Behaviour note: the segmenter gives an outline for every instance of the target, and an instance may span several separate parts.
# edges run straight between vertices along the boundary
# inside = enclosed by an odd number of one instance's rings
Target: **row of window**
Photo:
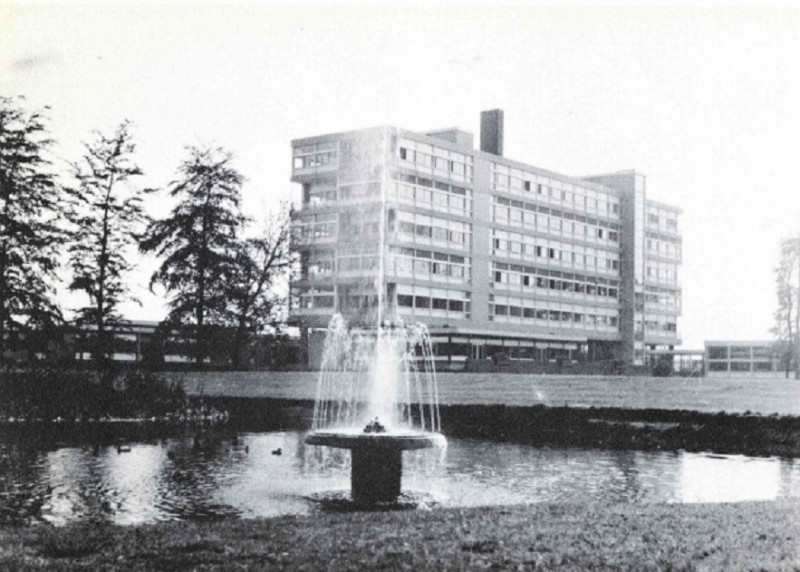
[[[309,258],[307,264],[307,272],[310,277],[322,277],[331,276],[335,269],[335,261],[333,252],[327,252],[323,251],[313,253]]]
[[[453,281],[459,283],[463,283],[467,281],[468,277],[468,268],[463,265],[429,261],[404,257],[397,257],[390,261],[390,271],[392,270],[395,275],[403,277],[414,277],[415,279],[430,280],[434,281],[438,280]]]
[[[672,312],[680,312],[680,292],[673,290],[660,289],[648,286],[645,293],[644,297],[648,310]]]
[[[387,272],[393,273],[398,276],[411,277],[416,279],[462,283],[469,282],[470,259],[462,256],[433,251],[391,246],[390,251],[391,255],[387,261]]]
[[[677,219],[675,214],[671,213],[669,215],[664,211],[660,211],[654,207],[648,207],[647,220],[647,224],[648,228],[666,231],[672,233],[677,233]]]
[[[777,364],[774,366],[772,361],[764,361],[744,362],[729,362],[724,361],[720,362],[708,362],[708,370],[711,371],[758,372],[770,372],[778,369]]]
[[[335,181],[319,181],[321,182],[309,183],[303,183],[303,199],[305,204],[315,206],[334,203],[338,201],[355,201],[357,202],[369,199],[375,199],[380,197],[381,186],[380,182],[376,181],[360,183],[354,183],[342,185],[337,189]]]
[[[328,151],[324,152],[301,156],[295,156],[293,160],[293,170],[314,169],[324,167],[336,167],[338,160],[338,155],[337,151]]]
[[[675,242],[671,241],[647,237],[647,250],[649,254],[673,260],[680,261],[681,255],[681,246]]]
[[[401,147],[399,151],[399,156],[401,160],[412,164],[415,170],[422,170],[431,169],[439,175],[443,175],[459,181],[472,181],[473,173],[473,166],[449,159],[435,156]]]
[[[338,220],[338,235],[344,239],[351,238],[362,240],[368,237],[380,237],[380,211],[376,210],[369,212],[312,213],[304,212],[294,223],[295,234],[301,241],[316,240],[335,237],[337,233],[337,218]]]
[[[398,142],[398,156],[400,160],[416,170],[431,170],[439,176],[455,180],[471,182],[473,178],[473,160],[472,156],[438,147],[401,138]]]
[[[391,254],[422,259],[429,259],[441,261],[448,261],[456,264],[469,265],[470,259],[461,255],[449,254],[441,252],[422,249],[415,249],[406,247],[392,246],[388,249]]]
[[[455,195],[471,198],[471,191],[465,187],[442,182],[423,177],[418,177],[413,175],[401,174],[395,174],[395,180],[412,185],[436,190],[437,191],[449,193]]]
[[[531,237],[526,237],[526,242],[522,243],[522,235],[515,235],[516,240],[510,238],[516,233],[505,233],[509,238],[497,238],[504,231],[494,231],[495,237],[493,241],[493,255],[502,257],[536,259],[547,264],[565,265],[575,269],[582,269],[602,273],[617,274],[619,269],[619,257],[617,253],[554,241],[539,241],[541,244],[531,244]]]
[[[337,190],[335,181],[318,181],[320,182],[308,183],[303,184],[303,203],[313,206],[331,203],[337,201]]]
[[[342,185],[339,186],[338,200],[343,201],[359,201],[364,199],[380,197],[381,191],[381,183],[377,181],[357,183]]]
[[[607,258],[618,259],[620,248],[612,246],[586,244],[579,242],[567,241],[549,238],[545,238],[531,234],[509,231],[498,229],[493,229],[492,234],[493,238],[503,240],[509,242],[514,242],[530,246],[535,246],[539,245],[547,248],[552,247],[558,250],[564,250],[581,254],[589,254],[595,256],[601,256]],[[518,251],[514,248],[513,252],[525,252],[525,248]]]
[[[315,286],[301,291],[298,297],[300,309],[312,310],[315,309],[330,309],[334,307],[334,290],[333,286]]]
[[[646,268],[646,276],[648,282],[658,282],[671,285],[677,285],[677,268],[675,264],[663,262],[648,261]]]
[[[334,151],[337,149],[338,145],[337,141],[328,141],[324,142],[320,142],[303,145],[298,145],[293,148],[293,155],[297,156],[314,154],[319,152],[328,151]]]
[[[368,272],[377,271],[379,266],[379,256],[372,254],[357,255],[339,256],[337,263],[339,272],[343,273],[352,272]]]
[[[427,287],[400,283],[397,287],[397,303],[398,311],[402,312],[412,308],[415,315],[428,315],[441,317],[462,318],[469,318],[470,312],[470,292]]]
[[[645,327],[646,331],[651,332],[663,332],[673,334],[677,331],[676,323],[667,321],[659,320],[645,320]]]
[[[533,213],[503,206],[493,205],[493,223],[519,227],[538,232],[558,236],[564,236],[590,242],[604,244],[619,243],[619,234],[617,230],[575,222],[574,220],[566,220],[560,217]]]
[[[497,191],[526,196],[534,195],[538,200],[561,205],[568,208],[616,219],[620,218],[620,200],[609,196],[600,199],[596,196],[587,196],[586,192],[577,192],[573,190],[560,189],[541,183],[533,182],[529,179],[523,179],[494,172],[493,177],[493,190]],[[603,193],[596,193],[602,198]],[[595,193],[593,190],[588,193]]]
[[[467,217],[471,216],[472,206],[471,191],[462,187],[448,185],[438,182],[434,183],[428,179],[406,176],[402,176],[401,180],[389,185],[387,196],[400,202],[413,205],[422,208],[434,210],[444,213],[449,213]],[[409,179],[416,179],[416,183],[410,181]]]
[[[610,230],[619,231],[621,227],[619,223],[610,222],[606,223],[590,216],[586,216],[559,209],[506,198],[494,195],[493,202],[497,205],[510,207],[512,209],[529,213],[537,213],[546,215],[550,215],[558,219],[563,219],[593,226],[603,226]],[[520,219],[525,217],[519,217]]]
[[[466,233],[470,233],[472,227],[470,223],[458,221],[453,219],[441,218],[427,214],[424,214],[401,210],[389,209],[389,218],[390,224],[395,220],[425,225],[450,229]]]
[[[415,315],[423,311],[435,316],[443,313],[447,316],[459,318],[469,317],[470,305],[468,293],[411,286],[397,292],[397,308],[415,308]],[[335,307],[335,297],[333,287],[317,286],[299,293],[299,309],[320,309],[329,310]],[[341,291],[339,295],[339,310],[359,309],[373,305],[377,300],[374,294]]]
[[[293,224],[295,236],[302,242],[315,241],[328,238],[332,238],[336,236],[336,227],[337,213],[315,213],[311,214],[304,212]]]
[[[529,266],[518,264],[498,262],[492,262],[492,270],[499,270],[532,275],[584,282],[589,284],[602,285],[614,288],[618,288],[619,284],[618,280],[604,278],[602,277],[589,276],[578,273],[574,273],[551,269]]]
[[[557,292],[573,293],[577,295],[596,296],[606,298],[618,299],[618,288],[588,282],[565,280],[540,276],[495,270],[493,274],[493,287],[514,290],[523,290],[527,288],[534,288],[545,289]]]
[[[397,306],[400,308],[411,308],[427,310],[437,310],[455,312],[469,312],[469,303],[462,300],[450,300],[442,298],[436,298],[425,296],[417,296],[397,294]]]
[[[415,237],[428,240],[435,242],[446,243],[448,247],[462,249],[470,247],[467,240],[468,236],[464,231],[451,230],[445,227],[414,223],[412,222],[400,221],[398,224],[398,232],[412,239]]]
[[[546,200],[552,203],[557,203],[589,212],[594,212],[615,218],[619,218],[620,206],[620,199],[609,192],[602,191],[519,169],[498,163],[492,163],[492,181],[495,189],[515,194],[522,195],[529,193],[535,193],[538,200]]]
[[[759,345],[757,346],[710,346],[708,349],[708,355],[709,359],[742,359],[761,358],[766,358],[773,357],[771,348],[768,346]]]
[[[374,211],[370,212],[339,212],[339,236],[344,239],[352,239],[360,241],[367,239],[378,239],[380,235],[380,211]]]
[[[563,327],[587,329],[603,329],[612,330],[618,328],[618,317],[591,313],[541,309],[495,303],[490,305],[490,316],[495,321],[529,323],[533,321],[546,321],[552,323],[554,327]]]

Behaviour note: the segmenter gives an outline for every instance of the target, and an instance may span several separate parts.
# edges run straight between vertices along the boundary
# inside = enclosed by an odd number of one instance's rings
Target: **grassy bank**
[[[537,446],[575,447],[638,450],[678,450],[759,456],[800,457],[800,417],[763,416],[652,409],[582,408],[533,406],[529,407],[495,405],[471,406],[446,406],[442,408],[442,424],[448,434],[453,436],[522,443]]]
[[[800,415],[800,382],[793,379],[773,378],[674,378],[553,375],[437,373],[439,402],[446,405],[465,405],[494,404],[514,406],[529,406],[612,407],[626,409],[692,410],[707,413],[727,412],[744,414],[749,411],[763,415]],[[315,399],[318,373],[314,372],[187,372],[170,375],[182,380],[188,395],[294,399]]]
[[[203,523],[171,523],[134,527],[76,525],[63,528],[38,527],[18,529],[0,529],[0,568],[11,570],[132,569],[177,569],[386,570],[544,569],[685,570],[790,570],[800,566],[800,502],[768,502],[706,505],[546,505],[376,513],[358,513],[248,521],[231,520]]]
[[[575,447],[624,450],[712,452],[722,454],[743,454],[753,456],[800,457],[800,417],[764,416],[653,409],[591,408],[489,405],[442,405],[440,409],[443,432],[446,436],[528,444],[534,446]],[[249,430],[269,430],[288,429],[304,431],[312,427],[313,401],[303,400],[216,397],[208,400],[231,414],[233,425]]]

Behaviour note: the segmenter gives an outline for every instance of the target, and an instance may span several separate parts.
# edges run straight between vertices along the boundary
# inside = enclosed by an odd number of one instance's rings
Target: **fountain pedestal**
[[[360,504],[390,503],[396,501],[401,491],[402,469],[402,451],[429,448],[444,439],[439,433],[405,432],[400,434],[384,433],[365,433],[326,431],[317,431],[308,435],[305,441],[309,444],[348,449],[351,451],[351,490],[352,500]]]
[[[380,502],[395,502],[401,493],[402,468],[402,450],[384,449],[372,449],[368,447],[356,447],[351,450],[351,493],[353,501],[360,504],[372,504]]]

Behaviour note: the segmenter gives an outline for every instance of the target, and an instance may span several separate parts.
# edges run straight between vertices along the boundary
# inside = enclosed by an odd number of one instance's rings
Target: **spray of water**
[[[402,464],[402,451],[434,448],[438,453],[431,461],[424,456],[419,457],[426,474],[442,464],[446,442],[442,435],[432,347],[427,328],[422,324],[406,326],[400,319],[386,319],[393,306],[386,284],[387,198],[389,151],[389,131],[383,132],[378,220],[377,271],[372,287],[377,304],[352,312],[357,322],[369,324],[366,328],[349,327],[341,315],[334,315],[329,324],[324,347],[313,416],[312,430],[305,442],[322,446],[310,456],[310,469],[331,467],[347,462],[350,457],[341,455],[342,449],[351,449],[364,457],[352,467],[353,494],[367,495],[370,488],[363,474],[370,463],[363,459],[378,453],[381,447],[388,447],[398,455],[378,482],[391,483],[396,475],[399,481]],[[388,498],[397,494],[388,484],[380,494]],[[364,205],[364,216],[375,212],[372,204]]]
[[[316,397],[312,430],[361,428],[376,417],[389,431],[411,431],[440,432],[441,428],[436,382],[430,338],[426,326],[421,324],[407,326],[397,322],[374,329],[349,329],[341,315],[335,315],[329,324],[324,350]]]

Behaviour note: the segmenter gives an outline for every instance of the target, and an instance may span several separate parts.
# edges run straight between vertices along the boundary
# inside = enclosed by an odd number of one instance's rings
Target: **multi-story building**
[[[681,259],[681,239],[678,229],[679,208],[646,199],[645,175],[630,171],[580,178],[563,175],[503,157],[503,115],[500,109],[482,113],[480,150],[473,148],[473,135],[455,128],[421,134],[388,126],[293,140],[293,181],[302,187],[302,205],[295,217],[296,242],[301,252],[301,278],[292,285],[296,301],[290,318],[304,333],[325,327],[334,312],[342,313],[349,321],[370,324],[389,319],[424,322],[430,328],[438,359],[453,362],[497,356],[542,361],[614,361],[639,366],[680,343],[676,326],[682,302],[677,270]],[[311,335],[311,364],[318,347]]]

